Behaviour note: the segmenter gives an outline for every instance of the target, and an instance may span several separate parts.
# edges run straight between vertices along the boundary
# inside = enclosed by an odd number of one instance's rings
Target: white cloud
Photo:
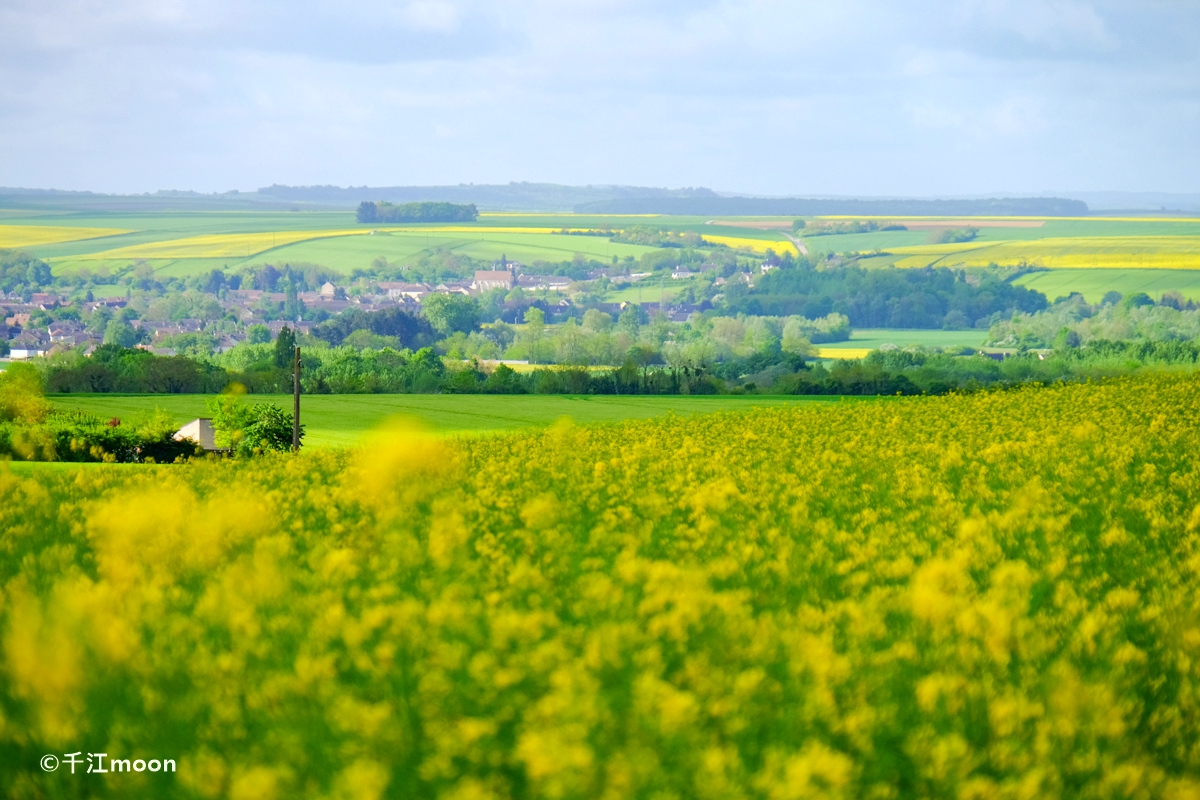
[[[997,186],[1093,185],[1094,162],[1133,189],[1193,188],[1200,180],[1200,157],[1181,130],[1193,130],[1200,96],[1200,13],[1181,5],[1017,0],[971,0],[958,3],[788,2],[781,0],[454,0],[330,2],[326,0],[65,0],[0,2],[0,173],[0,184],[134,191],[170,187],[210,190],[284,183],[392,184],[524,180],[706,186],[778,194],[801,192],[904,194],[969,193]]]

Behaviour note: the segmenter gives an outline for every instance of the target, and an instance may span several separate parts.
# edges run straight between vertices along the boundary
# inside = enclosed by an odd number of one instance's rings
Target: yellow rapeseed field
[[[131,232],[123,229],[78,227],[1,224],[0,229],[0,249],[31,247],[41,245],[90,239],[119,235]]]
[[[232,234],[212,234],[145,243],[83,255],[76,257],[85,260],[132,259],[172,259],[197,258],[248,257],[278,247],[314,239],[369,234],[369,229],[352,229],[348,230],[322,230],[267,232]]]
[[[763,239],[703,234],[703,240],[737,249],[748,249],[758,253],[765,253],[768,248],[779,254],[790,253],[798,256],[799,252],[793,243],[789,241],[778,241]]]
[[[977,241],[965,243],[923,245],[891,248],[888,252],[903,257],[896,262],[897,267],[922,267],[933,265],[944,267],[977,267],[995,264],[1002,266],[1032,265],[1050,268],[1109,268],[1200,269],[1200,238],[1183,236],[1129,236],[1125,237],[1069,237],[1033,240],[1009,240],[997,242]]]
[[[764,410],[448,441],[397,430],[367,450],[185,466],[0,473],[0,783],[6,797],[237,798],[765,798],[1195,798],[1200,791],[1200,382],[1191,375],[1159,375],[1088,385]],[[176,758],[177,773],[69,774],[42,770],[39,759],[80,752],[134,759]]]
[[[864,358],[872,352],[872,348],[832,347],[817,347],[817,357],[822,358],[847,359],[860,359]]]

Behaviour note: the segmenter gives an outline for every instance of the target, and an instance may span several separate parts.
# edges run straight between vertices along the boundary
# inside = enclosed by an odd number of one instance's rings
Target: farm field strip
[[[705,233],[702,238],[707,241],[737,249],[747,249],[761,254],[770,249],[779,254],[788,253],[799,256],[799,251],[791,241],[765,238],[757,238],[714,235]]]
[[[303,231],[286,231],[253,233],[213,234],[145,243],[78,256],[82,260],[215,258],[230,257],[247,257],[282,246],[312,239],[351,236],[369,235],[370,230],[353,230]]]
[[[545,427],[566,416],[579,423],[612,422],[671,414],[686,415],[812,402],[829,402],[825,399],[777,396],[715,396],[711,397],[643,396],[471,395],[406,395],[305,395],[302,399],[301,421],[306,425],[306,445],[317,447],[341,447],[363,442],[392,417],[408,417],[442,435],[491,433],[527,427]],[[139,414],[159,408],[170,413],[179,424],[208,415],[206,404],[211,395],[134,395],[98,394],[90,395],[49,395],[54,408],[91,412],[107,419],[131,420]],[[291,395],[247,395],[249,403],[269,402],[291,409]]]
[[[26,248],[41,245],[97,239],[130,233],[129,230],[113,228],[28,225],[18,225],[0,224],[0,248]]]
[[[955,267],[974,267],[991,265],[1010,266],[1026,264],[1062,269],[1115,268],[1200,269],[1200,237],[1172,236],[1115,237],[1076,237],[998,242],[976,241],[964,243],[905,246],[890,249],[890,254],[901,257],[895,262],[897,267],[923,267],[932,265]]]
[[[1075,269],[1055,269],[1025,273],[1012,282],[1043,293],[1052,301],[1056,298],[1078,292],[1090,303],[1098,303],[1110,290],[1126,294],[1144,292],[1156,299],[1167,291],[1177,291],[1187,299],[1200,300],[1200,270],[1160,269],[1147,268],[1127,269],[1098,268],[1089,270]]]

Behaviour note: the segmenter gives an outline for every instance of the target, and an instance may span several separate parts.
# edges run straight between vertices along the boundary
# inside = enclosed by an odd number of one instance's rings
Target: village
[[[504,298],[498,305],[503,321],[520,323],[525,308],[539,307],[550,322],[579,316],[592,307],[616,317],[633,304],[647,317],[663,314],[669,321],[680,322],[713,306],[709,298],[690,302],[666,302],[665,281],[672,281],[671,297],[677,296],[678,283],[703,277],[707,286],[722,287],[729,281],[751,285],[754,275],[743,270],[724,278],[717,264],[701,264],[696,272],[681,266],[658,272],[617,273],[597,268],[579,280],[567,276],[525,273],[522,263],[502,258],[487,269],[474,271],[472,278],[434,283],[360,280],[349,286],[327,281],[315,291],[296,292],[292,299],[286,293],[249,288],[225,289],[209,295],[216,306],[205,318],[157,319],[134,310],[134,298],[149,296],[130,288],[123,297],[81,297],[69,290],[35,292],[25,297],[14,294],[0,295],[0,355],[17,360],[48,356],[74,349],[88,355],[107,340],[104,326],[113,319],[127,322],[134,334],[126,344],[162,355],[176,355],[170,343],[179,336],[201,334],[212,339],[213,353],[225,352],[246,340],[252,327],[263,326],[273,341],[284,327],[308,335],[315,325],[352,308],[368,313],[394,308],[419,316],[424,298],[436,294]],[[645,299],[607,301],[594,289],[601,281],[606,288],[645,284]],[[301,311],[294,318],[280,313],[264,314],[264,309],[286,308],[289,301]],[[758,268],[762,273],[777,266],[767,261]]]

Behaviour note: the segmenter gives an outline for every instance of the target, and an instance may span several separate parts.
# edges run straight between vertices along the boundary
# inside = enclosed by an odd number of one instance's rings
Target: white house
[[[474,279],[470,287],[476,291],[485,291],[498,288],[511,289],[514,283],[512,273],[508,270],[477,270],[474,274]]]
[[[215,443],[215,432],[210,418],[198,418],[182,426],[174,435],[174,441],[190,440],[194,442],[206,451],[214,451],[218,449]]]

